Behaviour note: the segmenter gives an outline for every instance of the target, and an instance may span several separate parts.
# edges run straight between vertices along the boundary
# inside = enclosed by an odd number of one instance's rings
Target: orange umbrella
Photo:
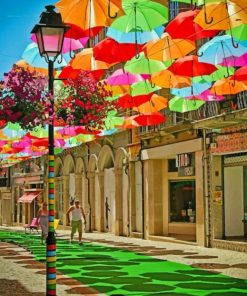
[[[204,29],[217,30],[231,30],[232,27],[236,27],[242,24],[247,23],[247,11],[246,0],[229,0],[225,1],[218,1],[218,3],[211,3],[204,6],[200,12],[196,17],[194,21],[198,24]]]
[[[170,35],[167,33],[163,33],[163,34],[159,40],[155,41],[149,41],[144,47],[144,51],[146,55],[148,58],[157,60],[162,61],[166,61],[186,56],[188,53],[192,52],[195,48],[195,44],[193,41],[182,39],[172,39]]]
[[[112,86],[108,84],[106,84],[105,87],[106,90],[112,92],[112,96],[125,94],[126,93],[130,93],[131,91],[130,86],[128,85],[116,85]]]
[[[104,62],[96,60],[95,59],[93,56],[93,49],[91,48],[86,48],[81,52],[77,54],[76,55],[71,61],[70,64],[74,69],[80,69],[88,71],[92,71],[102,69],[107,69],[112,66],[112,64],[108,64]]]
[[[151,82],[156,85],[165,88],[177,88],[186,87],[191,85],[191,79],[188,77],[181,76],[175,75],[170,71],[168,70],[165,70],[161,71],[152,75],[151,78]]]
[[[120,127],[125,129],[128,128],[132,128],[137,127],[140,125],[133,119],[137,116],[135,114],[134,116],[130,116],[125,118],[124,121],[123,125]]]
[[[113,0],[109,1],[103,0],[60,0],[55,4],[62,16],[64,22],[74,24],[81,28],[85,30],[85,29],[102,26],[109,26],[113,22],[111,15],[115,16],[119,11],[121,7],[121,0]]]
[[[167,108],[168,104],[168,99],[163,97],[156,94],[153,94],[150,100],[141,105],[137,107],[135,107],[132,109],[141,113],[149,113],[156,112],[163,109]]]
[[[229,78],[225,79],[222,79],[215,82],[210,91],[212,93],[219,95],[231,95],[239,93],[247,90],[247,85],[240,81],[234,81]]]
[[[32,72],[37,72],[43,75],[48,76],[48,70],[44,68],[40,68],[31,66],[24,60],[20,60],[15,63],[18,67],[19,67],[23,68]],[[54,74],[55,76],[55,72],[54,70]]]

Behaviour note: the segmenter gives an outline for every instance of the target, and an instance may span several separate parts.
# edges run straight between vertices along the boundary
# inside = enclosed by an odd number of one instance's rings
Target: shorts
[[[78,228],[78,232],[81,233],[82,231],[82,220],[77,220],[79,221],[72,221],[71,223],[72,231],[71,229],[72,234],[74,234]]]

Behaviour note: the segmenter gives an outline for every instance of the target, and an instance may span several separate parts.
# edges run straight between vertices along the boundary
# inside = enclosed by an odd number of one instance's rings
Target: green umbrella
[[[160,87],[156,86],[152,86],[150,82],[148,81],[142,81],[131,85],[131,95],[134,96],[143,95],[151,93],[160,89],[161,89]]]
[[[107,101],[114,101],[118,99],[119,99],[120,96],[122,96],[122,94],[116,94],[116,95],[108,97],[103,98]]]
[[[130,60],[126,63],[124,67],[125,71],[135,74],[152,74],[166,69],[166,68],[165,64],[160,61],[149,59],[145,57],[144,53],[140,53],[139,57],[137,58],[135,57]]]
[[[40,138],[48,137],[48,127],[47,129],[40,126],[38,128],[37,126],[34,130],[30,131],[30,135],[33,136]]]
[[[124,118],[122,117],[118,117],[117,115],[117,111],[113,110],[111,111],[109,111],[106,118],[104,120],[104,128],[105,130],[109,130],[115,128],[117,126],[121,126],[124,122]]]
[[[170,111],[173,111],[182,113],[199,109],[199,108],[206,102],[201,100],[195,99],[187,99],[180,97],[178,97],[176,96],[169,101],[169,107]]]
[[[235,68],[234,67],[230,67],[216,66],[218,69],[218,70],[214,72],[210,75],[207,75],[195,77],[193,78],[193,82],[199,83],[208,82],[216,81],[230,76],[234,74],[235,70]]]
[[[168,9],[167,7],[156,2],[151,1],[139,0],[123,0],[123,7],[126,13],[126,15],[120,17],[115,20],[110,26],[115,29],[126,33],[136,31],[151,31],[155,28],[167,22],[168,22]]]
[[[226,31],[226,34],[231,35],[232,35],[234,39],[239,40],[247,40],[247,24],[241,24],[240,26],[232,28],[232,33],[230,30]]]

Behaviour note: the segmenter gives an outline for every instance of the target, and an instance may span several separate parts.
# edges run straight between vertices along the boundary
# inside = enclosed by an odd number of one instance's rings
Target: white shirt
[[[81,207],[78,208],[74,207],[74,208],[71,212],[72,221],[77,221],[82,220],[82,216]]]

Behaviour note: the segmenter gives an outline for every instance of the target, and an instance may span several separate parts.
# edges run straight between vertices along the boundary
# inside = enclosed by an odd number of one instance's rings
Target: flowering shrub
[[[38,73],[29,71],[19,67],[15,66],[8,74],[5,80],[0,83],[0,121],[7,122],[19,123],[22,128],[31,130],[37,126],[46,124],[48,121],[48,111],[50,104],[50,96],[45,90],[47,83],[46,79]]]
[[[98,82],[89,74],[91,73],[81,71],[76,78],[68,80],[66,84],[61,88],[56,97],[57,97],[55,105],[57,118],[62,117],[65,122],[69,125],[80,126],[84,126],[88,130],[98,130],[102,129],[104,124],[104,120],[107,116],[108,112],[116,109],[117,107],[116,103],[105,100],[106,97],[112,96],[112,93],[106,89],[106,82]]]

